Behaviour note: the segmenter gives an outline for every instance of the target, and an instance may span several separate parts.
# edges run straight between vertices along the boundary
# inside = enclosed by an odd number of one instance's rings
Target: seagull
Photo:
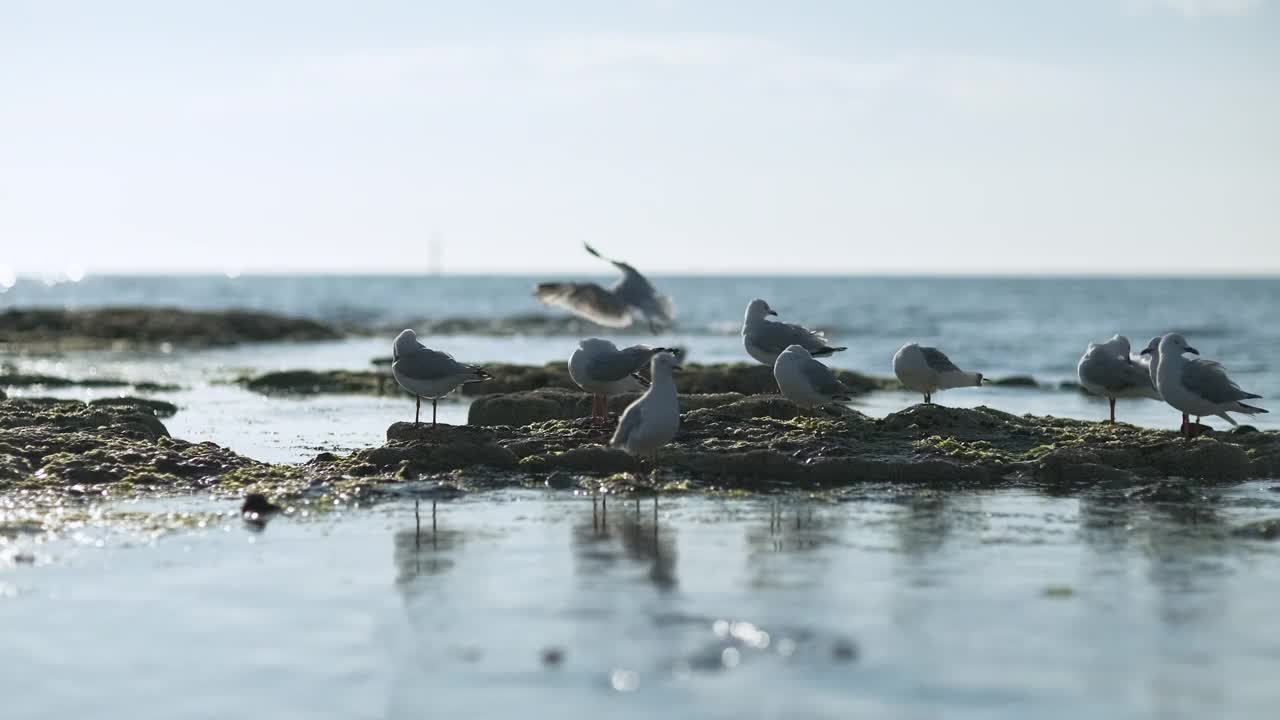
[[[1159,346],[1162,336],[1156,336],[1151,339],[1146,347],[1140,352],[1140,356],[1147,358],[1147,365],[1150,379],[1152,384],[1156,389],[1157,395],[1159,395],[1158,382],[1159,350]],[[1191,419],[1185,411],[1182,415],[1182,427],[1184,431]]]
[[[779,355],[791,345],[800,345],[814,357],[825,357],[848,348],[829,346],[822,331],[813,331],[798,325],[767,321],[766,316],[777,316],[777,312],[771,309],[766,301],[756,298],[747,305],[742,331],[744,346],[748,354],[760,363],[773,367]]]
[[[680,369],[675,356],[667,352],[654,354],[651,360],[651,385],[647,391],[625,409],[610,443],[610,447],[621,448],[634,455],[647,455],[656,467],[657,451],[675,436],[680,424],[678,396],[672,373]]]
[[[1077,372],[1080,383],[1089,393],[1108,398],[1110,410],[1110,422],[1115,423],[1116,398],[1143,397],[1159,400],[1160,396],[1152,382],[1148,359],[1141,356],[1136,361],[1130,352],[1130,342],[1126,336],[1116,335],[1104,343],[1091,343],[1078,363]]]
[[[1224,419],[1234,426],[1238,424],[1227,412],[1236,412],[1246,414],[1267,413],[1265,409],[1245,404],[1240,401],[1262,397],[1243,390],[1227,376],[1225,368],[1217,362],[1205,360],[1188,360],[1182,353],[1200,354],[1197,350],[1189,345],[1181,334],[1171,333],[1163,337],[1159,346],[1160,357],[1157,384],[1161,395],[1166,402],[1184,413],[1199,417],[1215,415]],[[1184,424],[1183,432],[1189,436],[1194,433],[1194,426]]]
[[[651,332],[657,334],[660,327],[672,325],[675,315],[675,306],[669,297],[658,294],[646,278],[629,264],[604,257],[589,244],[584,243],[585,250],[592,255],[611,263],[623,273],[623,278],[609,290],[596,283],[538,283],[533,295],[544,304],[560,307],[588,320],[607,327],[622,328],[632,324],[634,312],[642,314],[647,321]]]
[[[851,400],[851,392],[826,365],[814,359],[808,350],[797,344],[792,344],[779,354],[774,365],[774,375],[783,396],[801,406],[811,408],[830,404],[834,402]]]
[[[590,338],[581,341],[569,359],[568,366],[571,379],[585,391],[593,393],[592,418],[607,417],[607,400],[609,395],[643,391],[650,383],[637,372],[646,365],[655,354],[670,351],[665,348],[652,348],[642,345],[631,346],[620,350],[610,341],[598,338]]]
[[[932,394],[937,391],[954,388],[981,385],[983,381],[983,374],[966,372],[957,367],[943,352],[933,347],[923,347],[912,342],[899,349],[893,359],[893,368],[898,380],[907,388],[923,394],[925,404],[932,404]]]
[[[415,411],[415,426],[419,425],[419,417],[422,397],[431,398],[433,412],[432,427],[436,427],[436,412],[438,400],[464,384],[491,379],[490,375],[479,367],[459,363],[448,354],[426,348],[417,339],[416,333],[410,329],[405,329],[396,338],[393,345],[392,373],[400,386],[415,396],[417,403]]]

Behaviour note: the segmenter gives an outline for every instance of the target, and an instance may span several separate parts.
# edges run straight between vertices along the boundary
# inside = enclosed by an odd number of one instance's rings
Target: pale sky
[[[505,2],[226,0],[221,2],[0,0],[0,273],[60,271],[419,271],[427,267],[429,238],[440,237],[446,271],[607,271],[579,247],[583,240],[652,272],[1280,273],[1280,3],[1273,0],[958,0],[857,2],[850,0],[677,0]]]

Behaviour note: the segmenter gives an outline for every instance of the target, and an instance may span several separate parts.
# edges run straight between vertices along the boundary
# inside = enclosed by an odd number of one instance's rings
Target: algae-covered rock
[[[197,346],[222,346],[248,342],[326,340],[339,338],[341,334],[329,326],[310,320],[248,310],[202,311],[147,307],[119,307],[95,309],[69,309],[61,308],[11,309],[0,313],[0,344],[20,345],[25,348],[76,349],[158,346],[163,344]]]
[[[6,486],[56,492],[63,491],[83,492],[85,487],[118,484],[133,486],[159,485],[169,490],[190,490],[216,480],[224,472],[254,463],[212,443],[193,444],[171,438],[152,408],[135,404],[86,404],[75,400],[21,399],[0,402],[0,479]]]
[[[352,475],[362,476],[393,474],[401,477],[459,469],[486,468],[497,470],[513,469],[518,466],[518,458],[513,452],[497,443],[495,434],[482,428],[439,425],[435,427],[397,421],[387,431],[388,443],[382,447],[359,450],[345,457],[331,459],[330,464]]]
[[[131,408],[150,412],[157,417],[162,418],[171,417],[177,413],[178,407],[172,403],[153,399],[128,396],[101,398],[90,401],[88,405],[96,407],[108,407]]]

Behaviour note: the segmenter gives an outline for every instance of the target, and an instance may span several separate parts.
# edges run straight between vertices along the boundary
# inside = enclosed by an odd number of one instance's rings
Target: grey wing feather
[[[616,447],[625,443],[631,435],[642,423],[642,416],[641,403],[638,401],[631,405],[625,410],[617,428],[611,440],[610,445]]]
[[[1133,389],[1152,390],[1149,369],[1145,366],[1127,362],[1118,356],[1109,355],[1101,351],[1092,350],[1081,365],[1079,373],[1083,381],[1117,392]]]
[[[1182,380],[1187,389],[1212,403],[1227,403],[1260,397],[1242,390],[1237,384],[1228,377],[1224,367],[1217,362],[1204,360],[1194,360],[1187,363],[1183,371]]]
[[[633,323],[628,305],[615,294],[595,283],[540,283],[535,287],[534,296],[545,304],[562,308],[591,321],[607,327],[625,327]]]
[[[754,345],[769,352],[782,353],[789,345],[798,344],[812,352],[820,350],[828,346],[822,334],[797,325],[777,322],[764,322],[749,335]]]
[[[942,372],[961,371],[941,350],[931,347],[921,347],[920,349],[929,367],[936,372]]]
[[[831,370],[819,361],[808,358],[800,365],[800,369],[815,391],[823,395],[836,396],[848,396],[850,392],[849,388],[839,381]]]
[[[438,380],[465,372],[472,368],[458,362],[446,353],[422,347],[412,352],[402,355],[395,361],[394,366],[395,371],[409,378],[417,380]]]
[[[644,309],[656,309],[655,290],[645,277],[629,265],[625,263],[613,262],[624,274],[623,279],[612,288],[612,292],[622,301],[629,305]]]
[[[592,378],[604,381],[611,381],[620,380],[640,369],[652,354],[647,348],[637,347],[630,347],[619,351],[602,354],[592,359],[588,365],[588,372]]]

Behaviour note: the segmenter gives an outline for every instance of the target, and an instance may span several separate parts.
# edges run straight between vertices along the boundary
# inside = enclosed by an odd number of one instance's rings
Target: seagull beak
[[[679,372],[683,371],[683,367],[679,365],[673,365],[671,369],[672,369],[673,372]]]
[[[1152,353],[1152,349],[1148,348],[1145,348],[1139,352],[1142,355],[1149,355]]]
[[[1185,352],[1188,352],[1196,355],[1200,355],[1199,351],[1193,347],[1189,346],[1185,347]]]
[[[777,312],[773,310],[769,310],[768,312],[767,310],[767,315],[772,316],[778,316]]]

